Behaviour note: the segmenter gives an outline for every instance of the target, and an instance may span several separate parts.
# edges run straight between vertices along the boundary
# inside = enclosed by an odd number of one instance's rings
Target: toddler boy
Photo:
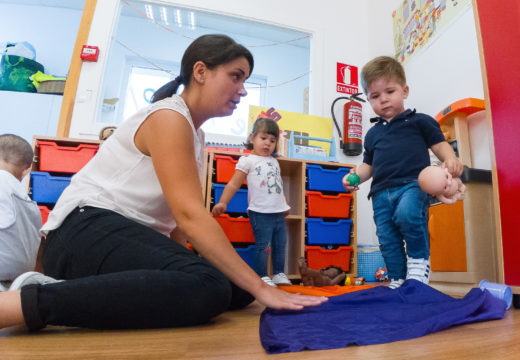
[[[362,68],[361,81],[363,89],[377,117],[370,120],[376,124],[365,134],[363,162],[353,173],[357,173],[362,183],[372,177],[372,183],[368,197],[372,198],[373,214],[380,247],[391,281],[389,287],[395,289],[399,287],[408,279],[415,279],[428,285],[430,274],[428,219],[429,195],[422,191],[418,184],[418,176],[422,169],[430,165],[429,147],[454,177],[461,176],[463,167],[451,147],[445,140],[439,125],[432,117],[409,109],[405,110],[404,101],[408,96],[409,91],[404,70],[401,64],[392,57],[381,56],[370,61]],[[350,192],[359,188],[351,186],[346,175],[343,179],[343,185]]]

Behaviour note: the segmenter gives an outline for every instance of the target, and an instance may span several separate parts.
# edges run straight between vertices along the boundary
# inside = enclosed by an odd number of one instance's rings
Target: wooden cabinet
[[[347,171],[356,165],[327,162],[312,161],[279,157],[278,161],[280,165],[285,195],[291,208],[286,220],[288,232],[288,241],[286,263],[286,272],[290,278],[295,279],[300,277],[297,264],[297,258],[305,256],[306,236],[306,230],[305,221],[307,217],[306,213],[307,165],[311,164],[315,165],[319,165],[327,169],[344,169]],[[205,196],[206,206],[209,211],[212,207],[215,201],[214,197],[213,186],[216,182],[216,163],[215,156],[228,156],[235,160],[244,154],[235,152],[217,151],[210,151],[208,154],[208,160],[207,173],[205,179],[207,184],[202,184],[206,190]],[[353,222],[350,232],[350,245],[352,248],[352,252],[348,261],[349,265],[348,275],[353,276],[357,276],[357,249],[356,228],[357,224],[356,217],[356,194],[354,193],[350,202],[349,219]]]
[[[484,101],[478,99],[468,98],[456,102],[450,105],[438,114],[436,118],[447,138],[456,143],[459,159],[465,167],[461,180],[465,183],[466,188],[464,200],[452,205],[437,204],[430,207],[429,214],[429,225],[432,273],[431,280],[435,282],[478,285],[481,280],[485,279],[492,282],[498,281],[496,254],[495,227],[493,212],[493,199],[491,179],[491,171],[472,168],[476,158],[474,153],[477,149],[471,147],[472,133],[468,121],[468,115],[482,111],[484,107]],[[477,144],[482,147],[486,144]]]

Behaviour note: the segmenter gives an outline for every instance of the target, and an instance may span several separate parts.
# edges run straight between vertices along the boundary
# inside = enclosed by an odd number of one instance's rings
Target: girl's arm
[[[226,211],[228,203],[233,197],[239,189],[241,185],[246,178],[247,174],[239,170],[235,170],[234,174],[228,183],[225,187],[221,196],[218,203],[213,206],[212,212],[213,216],[217,217]]]
[[[443,167],[446,167],[450,173],[454,177],[458,177],[462,174],[463,168],[462,164],[457,157],[453,149],[447,141],[442,141],[430,147],[432,151],[443,163]]]
[[[241,258],[234,249],[221,228],[204,206],[201,188],[194,151],[192,130],[185,118],[175,111],[167,110],[158,110],[150,115],[143,123],[136,133],[134,140],[138,149],[146,155],[151,156],[155,171],[166,200],[177,223],[187,236],[194,248],[238,286],[251,293],[258,301],[267,306],[275,308],[298,309],[311,305],[320,305],[326,298],[306,296],[288,293],[267,285]]]

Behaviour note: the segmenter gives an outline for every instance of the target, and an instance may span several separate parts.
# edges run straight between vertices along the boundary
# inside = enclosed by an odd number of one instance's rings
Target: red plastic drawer
[[[235,218],[231,217],[227,214],[223,214],[216,218],[215,218],[220,225],[224,231],[229,240],[234,243],[254,243],[254,237],[251,225],[248,218]]]
[[[350,246],[341,246],[336,249],[325,249],[318,246],[306,246],[305,248],[308,266],[310,268],[317,270],[331,266],[337,266],[341,268],[345,271],[349,271],[351,254],[354,249]]]
[[[47,208],[48,207],[42,205],[38,205],[38,207],[40,210],[41,217],[42,221],[42,226],[45,224],[48,218],[49,214],[51,210]]]
[[[216,163],[216,183],[228,183],[231,179],[235,171],[235,167],[238,161],[233,158],[234,157],[223,155],[216,155],[214,156]],[[246,185],[246,180],[242,183]]]
[[[343,193],[336,195],[325,195],[317,191],[306,191],[307,207],[307,215],[310,217],[324,217],[347,218],[349,217],[350,202],[353,196],[349,193]]]
[[[61,146],[51,141],[38,141],[37,146],[39,149],[39,171],[53,172],[76,173],[95,155],[99,148],[99,146],[94,144],[80,144],[76,146]]]

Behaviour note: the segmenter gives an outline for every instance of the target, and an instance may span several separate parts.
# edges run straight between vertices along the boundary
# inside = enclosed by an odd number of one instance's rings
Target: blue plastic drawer
[[[254,250],[255,246],[254,245],[250,245],[250,246],[242,248],[234,248],[241,257],[250,267],[254,269],[255,259],[255,254]]]
[[[70,183],[71,179],[70,177],[53,176],[46,172],[31,172],[30,174],[32,186],[32,199],[39,203],[56,203],[56,202],[63,191]]]
[[[307,241],[308,245],[325,244],[336,245],[349,245],[350,239],[350,232],[353,221],[349,219],[342,219],[335,222],[326,222],[318,218],[306,218]]]
[[[239,189],[230,201],[227,207],[226,213],[227,212],[247,213],[248,203],[248,194],[247,189]],[[213,184],[212,187],[214,191],[215,197],[215,203],[218,203],[223,192],[225,185],[223,184]]]
[[[350,172],[350,168],[341,167],[336,169],[326,169],[319,165],[307,164],[306,168],[307,174],[307,186],[308,190],[333,191],[342,192],[346,192],[346,191],[342,184],[342,178]]]

